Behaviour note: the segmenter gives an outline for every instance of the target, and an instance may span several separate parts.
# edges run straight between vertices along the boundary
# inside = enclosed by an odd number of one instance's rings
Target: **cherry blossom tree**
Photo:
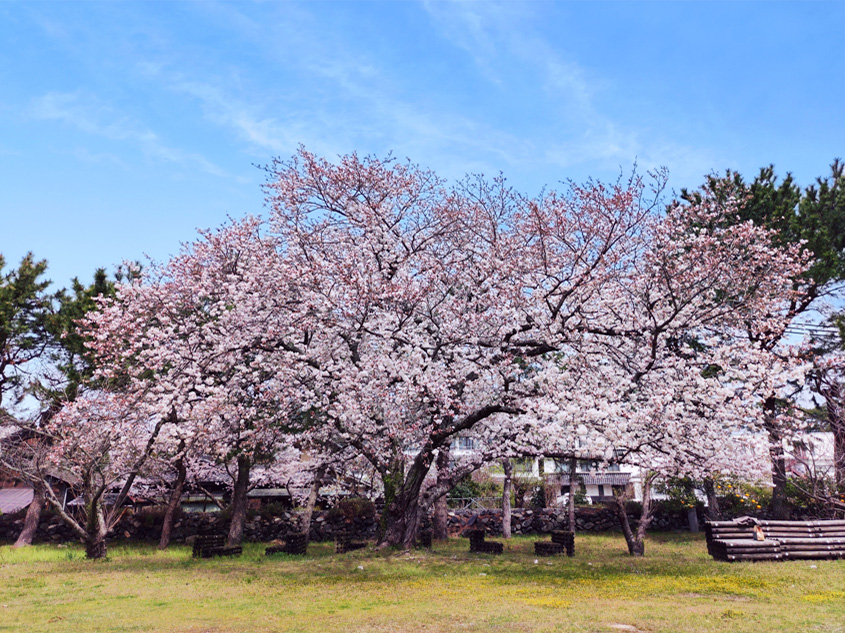
[[[297,342],[289,339],[282,348],[299,356],[299,365],[311,368],[313,406],[328,422],[321,431],[356,448],[379,471],[385,490],[385,543],[409,544],[414,538],[418,517],[420,490],[439,450],[458,434],[486,424],[505,434],[513,417],[532,411],[538,392],[530,378],[546,354],[579,345],[594,317],[592,307],[608,283],[641,246],[638,232],[655,207],[643,199],[643,184],[636,180],[611,187],[572,185],[567,195],[550,194],[529,201],[510,190],[502,180],[469,179],[449,189],[432,174],[406,164],[347,155],[335,166],[302,151],[290,163],[274,163],[267,189],[273,229],[279,236],[284,257],[277,280],[299,300],[289,320],[305,327]]]
[[[262,351],[276,322],[285,315],[276,311],[280,297],[269,294],[263,278],[276,256],[274,241],[261,236],[260,221],[251,218],[205,233],[164,266],[155,266],[118,287],[115,299],[104,302],[102,310],[88,319],[102,377],[123,382],[122,388],[129,393],[151,389],[179,422],[171,437],[177,472],[183,451],[177,447],[189,444],[225,467],[233,479],[232,516],[228,538],[230,545],[241,543],[251,471],[256,464],[269,463],[286,447],[285,422],[291,416],[289,378],[283,366],[265,362]]]
[[[171,421],[168,416],[157,415],[154,407],[142,397],[130,397],[101,391],[87,393],[67,404],[45,424],[21,428],[20,441],[0,457],[4,466],[9,467],[42,490],[46,501],[85,544],[87,558],[104,558],[107,552],[105,538],[123,514],[123,503],[148,460],[160,431]],[[67,508],[53,485],[57,480],[72,488],[81,504],[79,514]]]
[[[270,223],[250,218],[204,234],[170,262],[118,287],[116,297],[88,322],[102,374],[129,394],[151,393],[159,397],[153,417],[171,415],[184,437],[201,435],[204,452],[233,467],[234,493],[229,543],[240,542],[251,469],[270,462],[288,446],[320,447],[326,455],[358,454],[379,474],[384,494],[383,543],[411,545],[422,513],[448,489],[448,475],[429,485],[432,465],[458,435],[470,433],[484,441],[486,460],[550,449],[572,456],[580,451],[610,459],[619,445],[631,452],[653,450],[677,460],[683,444],[706,437],[729,398],[703,373],[715,367],[730,328],[770,328],[771,306],[789,291],[790,272],[800,265],[798,251],[775,247],[765,229],[724,219],[734,206],[703,201],[659,212],[660,176],[650,191],[638,177],[609,186],[594,182],[530,199],[511,190],[502,179],[469,178],[449,188],[432,173],[399,161],[345,156],[334,165],[302,150],[292,160],[271,165],[266,189]],[[683,425],[692,397],[704,430],[696,437]],[[475,465],[468,460],[449,467],[454,476]]]
[[[346,439],[379,469],[386,489],[387,543],[411,542],[422,483],[438,452],[457,433],[489,426],[502,438],[510,432],[521,442],[532,426],[555,415],[555,398],[571,392],[586,373],[589,387],[580,386],[578,412],[604,424],[584,445],[607,454],[621,438],[653,446],[670,436],[646,433],[662,419],[641,413],[651,394],[641,386],[648,374],[677,375],[685,353],[701,337],[733,327],[769,328],[773,306],[792,290],[790,275],[801,270],[799,248],[777,248],[766,230],[747,223],[725,221],[741,202],[674,205],[662,216],[638,179],[608,187],[595,183],[531,201],[516,194],[498,180],[470,179],[448,190],[433,175],[403,164],[347,156],[334,166],[303,151],[292,162],[274,165],[268,191],[274,227],[280,236],[288,263],[296,273],[304,307],[299,322],[314,319],[300,351],[314,371],[320,410],[332,422],[323,429]],[[613,424],[626,411],[632,424]],[[572,438],[571,428],[555,437]]]

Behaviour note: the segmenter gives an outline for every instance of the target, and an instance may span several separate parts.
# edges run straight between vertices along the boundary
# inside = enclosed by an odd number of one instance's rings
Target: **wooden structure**
[[[470,544],[470,552],[475,553],[480,553],[503,554],[503,544],[500,542],[491,542],[485,541],[485,530],[481,528],[466,530],[465,535],[469,538]]]
[[[811,521],[774,521],[758,520],[751,517],[743,517],[733,521],[714,521],[705,523],[705,528],[708,552],[714,559],[731,562],[740,561],[818,559],[845,559],[845,520]]]
[[[348,528],[342,528],[335,534],[335,552],[339,554],[364,548],[368,543],[365,541],[352,541],[350,532]]]
[[[570,531],[556,530],[551,532],[551,541],[547,541],[535,542],[534,547],[535,551],[535,555],[544,556],[558,555],[564,552],[570,557],[574,555],[574,533]]]
[[[239,556],[242,552],[242,547],[238,546],[232,547],[226,547],[226,536],[217,534],[210,535],[196,535],[193,546],[193,557],[208,558],[216,556]]]
[[[295,533],[288,535],[283,545],[266,547],[265,551],[265,555],[270,555],[278,553],[284,553],[294,555],[305,555],[307,551],[308,536],[304,533]]]

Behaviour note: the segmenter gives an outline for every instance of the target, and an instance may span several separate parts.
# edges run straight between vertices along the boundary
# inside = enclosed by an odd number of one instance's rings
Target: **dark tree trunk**
[[[418,454],[404,478],[401,475],[401,468],[390,473],[385,478],[385,508],[382,520],[383,524],[383,536],[381,540],[382,544],[410,548],[414,545],[420,518],[420,493],[423,482],[433,461],[431,453],[425,454]],[[392,500],[388,501],[388,494],[392,492]]]
[[[86,550],[86,557],[90,559],[98,559],[105,558],[107,553],[105,538],[109,530],[102,501],[102,494],[105,490],[93,491],[87,481],[85,486],[86,490],[86,496],[92,500],[87,503],[86,532],[85,540]]]
[[[100,534],[89,535],[89,536],[86,540],[86,557],[89,559],[104,559],[107,555],[107,547],[106,545],[105,536]]]
[[[644,556],[645,550],[644,541],[648,527],[652,519],[652,506],[651,489],[655,476],[652,472],[644,475],[642,486],[643,496],[641,514],[637,528],[635,533],[631,528],[626,509],[628,498],[627,494],[621,494],[616,497],[616,508],[618,516],[630,555],[639,557]]]
[[[714,480],[711,478],[706,478],[704,481],[704,489],[707,500],[706,516],[709,521],[717,521],[722,520],[722,515],[718,499],[716,492]]]
[[[504,475],[502,498],[502,533],[504,538],[511,538],[511,503],[510,499],[512,484],[512,465],[510,459],[502,459]]]
[[[23,547],[31,545],[39,524],[42,510],[45,498],[43,489],[39,485],[35,485],[33,492],[33,499],[27,510],[24,521],[24,526],[19,536],[14,545],[15,548]]]
[[[251,462],[246,456],[238,456],[238,467],[237,474],[232,499],[232,510],[230,526],[227,541],[227,546],[232,547],[241,545],[243,538],[243,532],[246,519],[247,507],[247,496],[249,485]]]
[[[432,520],[432,535],[434,539],[445,540],[449,538],[448,527],[448,493],[441,495],[435,499]],[[438,489],[445,488],[447,484],[450,455],[448,447],[444,447],[439,450],[436,461],[437,473],[437,480],[436,485]]]
[[[841,487],[845,486],[845,404],[840,386],[838,384],[821,392],[825,398],[829,424],[833,434],[834,454],[834,479],[837,485]]]
[[[783,445],[783,438],[775,420],[777,403],[775,396],[770,396],[764,403],[764,425],[769,437],[769,447],[772,470],[773,491],[770,512],[773,518],[779,520],[788,520],[791,514],[787,495],[787,482],[786,463]]]
[[[327,468],[321,467],[315,471],[314,476],[307,501],[305,510],[301,526],[301,530],[306,536],[307,541],[310,537],[310,530],[313,514],[315,508],[323,478]]]
[[[180,507],[182,494],[186,477],[186,467],[184,463],[184,459],[181,458],[176,461],[177,476],[168,504],[165,514],[163,518],[161,533],[158,548],[162,550],[167,548],[170,542],[173,524],[176,514]],[[183,446],[180,450],[184,450]]]
[[[574,534],[576,530],[575,491],[577,470],[577,458],[573,456],[569,461],[569,477],[570,483],[568,501],[568,530]]]
[[[834,458],[835,480],[839,487],[845,487],[845,420],[840,420],[838,428],[831,425],[834,430]]]

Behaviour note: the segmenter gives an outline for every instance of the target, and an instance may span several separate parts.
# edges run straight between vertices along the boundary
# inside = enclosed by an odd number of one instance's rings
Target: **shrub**
[[[273,502],[262,506],[259,511],[260,515],[263,520],[271,520],[276,517],[283,516],[289,509],[283,502]]]
[[[342,519],[349,521],[359,518],[369,519],[375,517],[375,505],[371,500],[360,497],[351,497],[341,500],[327,513],[327,517],[330,521]]]

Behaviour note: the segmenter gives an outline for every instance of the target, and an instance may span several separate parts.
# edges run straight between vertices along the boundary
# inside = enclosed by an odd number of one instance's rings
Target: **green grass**
[[[578,536],[575,558],[534,558],[532,537],[509,540],[504,556],[470,555],[465,538],[435,545],[435,550],[406,552],[363,550],[335,556],[331,544],[310,544],[308,557],[263,556],[263,545],[247,545],[241,559],[193,560],[187,547],[175,547],[161,554],[151,546],[111,547],[107,561],[86,561],[80,547],[37,546],[20,550],[0,546],[0,632],[87,632],[224,633],[280,631],[299,632],[367,631],[388,633],[453,631],[504,632],[589,632],[629,630],[675,633],[688,632],[845,631],[845,561],[725,564],[709,559],[699,535],[657,535],[649,540],[645,559],[629,558],[620,535]]]

